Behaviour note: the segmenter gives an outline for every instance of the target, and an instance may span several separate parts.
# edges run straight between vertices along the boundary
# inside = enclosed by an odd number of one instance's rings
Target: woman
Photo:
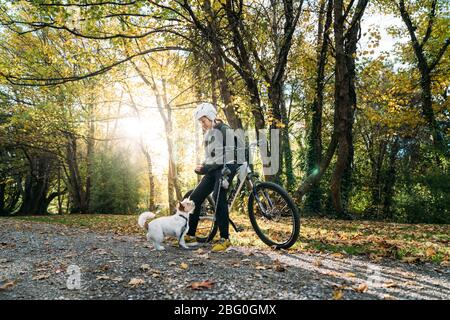
[[[209,103],[203,103],[198,106],[195,113],[195,117],[200,123],[204,133],[205,156],[205,160],[202,164],[197,166],[194,171],[200,175],[204,175],[199,184],[190,195],[190,199],[194,201],[195,205],[195,209],[193,213],[190,217],[189,226],[189,230],[185,239],[186,244],[192,245],[197,244],[195,234],[197,228],[201,206],[204,201],[211,192],[213,192],[213,200],[217,201],[216,208],[216,219],[220,234],[220,240],[212,249],[212,251],[225,251],[231,244],[229,237],[229,216],[227,200],[227,189],[220,185],[220,180],[222,176],[222,170],[225,162],[231,173],[227,177],[229,185],[235,173],[238,165],[234,163],[230,164],[226,160],[235,158],[235,140],[232,141],[227,148],[226,141],[227,131],[232,129],[221,120],[216,118],[217,112],[213,105]],[[229,152],[234,152],[230,156]]]

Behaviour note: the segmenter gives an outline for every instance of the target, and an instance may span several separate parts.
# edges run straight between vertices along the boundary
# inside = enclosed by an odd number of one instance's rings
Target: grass
[[[344,221],[321,218],[302,218],[301,223],[300,237],[298,242],[287,251],[292,252],[330,253],[337,256],[348,255],[365,255],[376,261],[386,257],[400,260],[411,263],[422,262],[430,262],[448,265],[450,253],[450,226],[446,225],[410,224],[402,224],[382,222],[362,221]],[[63,224],[68,226],[83,227],[102,232],[114,232],[118,234],[128,234],[143,235],[143,231],[137,225],[137,215],[90,215],[61,215],[12,217],[19,220]],[[248,217],[242,214],[233,214],[231,219],[244,230],[238,233],[231,231],[232,242],[236,245],[268,248],[259,239],[251,227]]]

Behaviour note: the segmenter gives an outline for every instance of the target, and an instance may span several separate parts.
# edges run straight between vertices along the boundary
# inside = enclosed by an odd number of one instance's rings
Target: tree
[[[317,51],[316,74],[316,78],[314,90],[314,99],[311,105],[312,116],[311,117],[311,124],[308,137],[307,170],[307,175],[313,175],[318,173],[320,163],[322,159],[322,121],[325,79],[325,70],[328,59],[328,53],[330,45],[330,34],[332,21],[333,7],[333,0],[325,0],[320,1],[319,10],[317,38]],[[305,205],[309,211],[317,213],[321,212],[322,191],[319,184],[316,184],[308,194],[305,200]]]
[[[423,16],[426,15],[427,24],[414,23],[410,13],[404,0],[399,0],[396,4],[402,19],[406,26],[414,52],[416,58],[416,62],[420,72],[421,101],[422,107],[422,113],[428,124],[433,138],[433,142],[438,150],[442,150],[446,149],[444,142],[442,133],[437,121],[433,107],[432,84],[434,71],[442,60],[450,43],[450,39],[447,34],[445,40],[441,37],[433,39],[434,30],[439,23],[443,23],[448,26],[449,18],[445,18],[446,12],[444,8],[448,8],[448,4],[442,3],[437,0],[425,1],[410,4],[411,9],[423,12],[418,18],[423,21]]]
[[[352,8],[353,1],[345,8],[342,0],[334,0],[334,39],[335,61],[335,99],[334,134],[338,142],[337,158],[331,182],[331,194],[332,202],[337,214],[341,216],[345,216],[348,197],[351,181],[351,175],[353,156],[353,135],[354,111],[356,107],[355,76],[355,59],[359,32],[361,20],[368,2],[368,0],[359,0],[355,8]],[[347,17],[350,18],[350,23],[346,23]],[[348,16],[353,9],[353,15],[349,17]]]

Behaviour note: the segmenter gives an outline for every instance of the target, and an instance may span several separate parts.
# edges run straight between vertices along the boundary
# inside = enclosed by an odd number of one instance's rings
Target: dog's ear
[[[184,212],[185,212],[185,208],[183,204],[181,203],[183,202],[179,202],[177,206],[178,210]]]

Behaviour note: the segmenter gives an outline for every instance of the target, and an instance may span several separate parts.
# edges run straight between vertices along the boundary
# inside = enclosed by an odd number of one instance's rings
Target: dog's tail
[[[144,212],[139,215],[138,222],[139,226],[140,226],[145,229],[148,229],[148,220],[154,219],[156,215],[154,213],[147,211],[148,212]]]

